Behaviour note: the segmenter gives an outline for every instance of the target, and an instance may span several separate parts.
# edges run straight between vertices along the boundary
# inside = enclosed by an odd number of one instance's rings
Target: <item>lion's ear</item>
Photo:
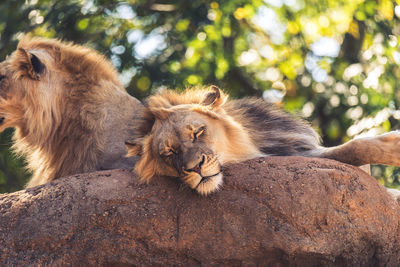
[[[212,85],[210,88],[211,92],[207,94],[205,98],[202,103],[204,105],[209,106],[213,108],[217,108],[221,106],[226,102],[227,96],[216,86]]]
[[[45,66],[39,58],[39,57],[32,53],[22,48],[18,48],[16,51],[16,59],[14,62],[14,64],[17,68],[21,75],[21,76],[24,75],[29,77],[32,79],[38,80],[40,79],[40,75],[44,72],[45,68]]]
[[[142,146],[139,144],[134,143],[129,141],[126,141],[125,143],[127,151],[126,157],[130,157],[139,155],[140,154],[142,150]]]

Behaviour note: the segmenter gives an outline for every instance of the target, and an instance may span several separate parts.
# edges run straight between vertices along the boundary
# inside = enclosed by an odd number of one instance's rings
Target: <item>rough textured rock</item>
[[[225,183],[221,191],[208,197],[201,197],[171,178],[161,178],[148,185],[139,185],[136,177],[127,171],[117,170],[78,175],[61,179],[46,185],[9,194],[0,195],[0,266],[54,265],[91,266],[158,265],[200,265],[237,266],[241,265],[304,266],[397,266],[400,262],[400,207],[373,178],[357,168],[328,160],[293,157],[269,157],[224,167]]]

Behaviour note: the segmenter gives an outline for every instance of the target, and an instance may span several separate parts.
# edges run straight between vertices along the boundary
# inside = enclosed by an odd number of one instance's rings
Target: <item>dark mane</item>
[[[237,121],[241,123],[246,130],[250,133],[252,139],[262,152],[268,155],[295,155],[305,151],[312,150],[318,147],[320,143],[319,137],[312,127],[305,122],[290,115],[278,109],[272,104],[267,102],[262,99],[252,98],[244,98],[244,99],[228,101],[224,107],[227,113]]]

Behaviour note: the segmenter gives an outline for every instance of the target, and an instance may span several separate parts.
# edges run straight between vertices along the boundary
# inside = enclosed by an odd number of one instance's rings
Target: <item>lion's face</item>
[[[154,128],[154,137],[151,143],[151,148],[161,164],[161,174],[179,177],[193,189],[202,194],[207,194],[217,189],[222,182],[222,177],[220,165],[214,146],[216,133],[214,132],[216,127],[212,127],[207,117],[194,111],[186,110],[180,110],[170,114],[167,120],[157,122]]]
[[[150,125],[137,130],[143,132],[127,144],[128,156],[140,155],[140,159],[134,168],[143,181],[148,181],[154,176],[160,175],[178,177],[190,187],[199,193],[205,195],[210,193],[218,189],[222,183],[221,163],[221,156],[218,150],[221,145],[223,130],[219,124],[215,122],[217,114],[213,112],[222,101],[219,90],[207,95],[205,101],[192,104],[185,104],[162,107],[161,108],[156,98],[150,99],[149,108],[146,108],[147,115],[142,116],[142,118],[151,118],[147,121]],[[141,127],[139,121],[137,127]]]
[[[9,66],[10,65],[8,61],[4,61],[0,63],[0,97],[5,98],[6,98],[8,91],[9,93],[10,87],[10,83],[12,79],[12,73]]]

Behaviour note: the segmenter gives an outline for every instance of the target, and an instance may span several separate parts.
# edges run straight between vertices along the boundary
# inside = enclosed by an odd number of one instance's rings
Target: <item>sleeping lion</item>
[[[127,144],[128,156],[140,155],[139,159],[135,166],[135,170],[144,182],[148,182],[152,177],[160,175],[178,177],[193,189],[204,196],[220,188],[222,180],[221,166],[226,163],[242,161],[258,157],[269,156],[286,156],[295,155],[328,158],[357,166],[373,163],[400,166],[399,132],[391,132],[377,137],[356,139],[339,146],[327,148],[321,146],[318,134],[305,122],[295,118],[279,110],[269,103],[261,99],[253,98],[246,98],[238,100],[228,100],[228,96],[214,85],[207,89],[200,89],[190,90],[180,93],[168,90],[149,97],[141,114],[134,123],[135,130],[131,140]]]

